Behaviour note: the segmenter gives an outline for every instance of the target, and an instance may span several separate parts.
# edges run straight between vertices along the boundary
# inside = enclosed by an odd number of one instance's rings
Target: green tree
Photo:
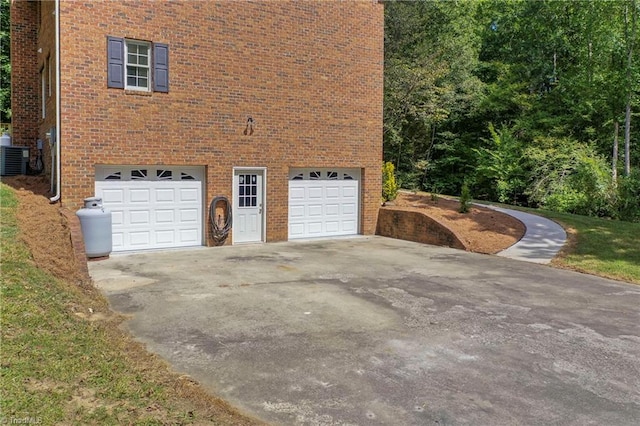
[[[616,134],[621,133],[626,171],[640,166],[639,136],[631,122],[636,119],[640,101],[640,67],[635,66],[640,48],[637,41],[639,0],[599,0],[570,2],[557,0],[483,0],[457,2],[435,1],[388,2],[386,7],[385,62],[385,160],[395,163],[400,185],[457,194],[465,181],[482,198],[536,205],[600,215],[620,216],[621,199],[628,200],[635,187],[633,178],[616,187],[613,170],[618,168],[618,155],[614,153]],[[634,209],[635,203],[629,202],[625,211]]]
[[[385,159],[394,163],[403,185],[419,186],[431,160],[432,154],[439,144],[440,126],[452,117],[465,115],[466,110],[473,108],[481,91],[481,81],[473,74],[480,42],[476,35],[474,17],[477,4],[473,2],[452,3],[439,1],[423,2],[388,2],[385,7],[385,120],[384,125]]]
[[[513,136],[508,128],[503,128],[497,131],[490,122],[489,127],[491,138],[486,141],[488,145],[473,150],[477,155],[476,184],[488,193],[489,197],[503,203],[517,203],[518,196],[523,193],[525,186],[525,178],[522,163],[522,144]]]

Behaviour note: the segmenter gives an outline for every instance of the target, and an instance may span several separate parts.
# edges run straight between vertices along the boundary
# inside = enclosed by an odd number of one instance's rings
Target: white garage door
[[[289,239],[311,238],[318,237],[354,235],[358,233],[359,189],[359,169],[294,169],[290,171],[289,188]]]
[[[95,196],[102,198],[104,207],[112,212],[113,252],[135,250],[195,246],[202,245],[203,238],[202,189],[203,172],[201,168],[172,167],[164,166],[104,166],[96,168]]]

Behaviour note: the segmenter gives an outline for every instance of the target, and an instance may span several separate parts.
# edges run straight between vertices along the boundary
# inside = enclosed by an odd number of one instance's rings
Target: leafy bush
[[[382,196],[384,201],[389,201],[393,200],[397,197],[398,187],[396,180],[395,173],[395,167],[391,162],[387,162],[383,164],[382,170],[383,178]]]
[[[543,206],[545,209],[557,212],[574,212],[582,210],[583,208],[588,202],[586,195],[566,186],[559,187],[545,198]]]
[[[528,148],[524,154],[530,174],[530,183],[526,192],[532,201],[549,210],[585,215],[612,217],[616,217],[615,204],[616,193],[611,181],[609,164],[603,157],[598,155],[592,147],[568,138],[559,139],[547,137],[538,139],[535,146]]]
[[[619,219],[631,222],[640,222],[640,173],[636,170],[629,176],[624,176],[619,178],[618,183],[617,215]]]

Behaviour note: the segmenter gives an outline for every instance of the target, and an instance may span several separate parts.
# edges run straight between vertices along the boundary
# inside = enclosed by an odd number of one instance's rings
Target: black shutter
[[[125,86],[124,81],[125,72],[124,67],[124,39],[116,37],[108,36],[107,41],[108,85],[108,87],[124,89]]]
[[[153,90],[159,92],[169,92],[169,48],[167,44],[157,43],[153,43]]]

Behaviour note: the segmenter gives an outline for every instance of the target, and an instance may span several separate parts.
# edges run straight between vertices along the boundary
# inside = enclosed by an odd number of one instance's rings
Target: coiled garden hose
[[[223,196],[218,196],[213,199],[210,205],[209,210],[210,229],[211,235],[214,245],[219,246],[224,244],[232,227],[232,208],[231,204],[227,198]],[[220,214],[216,218],[216,207],[220,202],[224,202],[226,205],[226,210],[223,218]]]

